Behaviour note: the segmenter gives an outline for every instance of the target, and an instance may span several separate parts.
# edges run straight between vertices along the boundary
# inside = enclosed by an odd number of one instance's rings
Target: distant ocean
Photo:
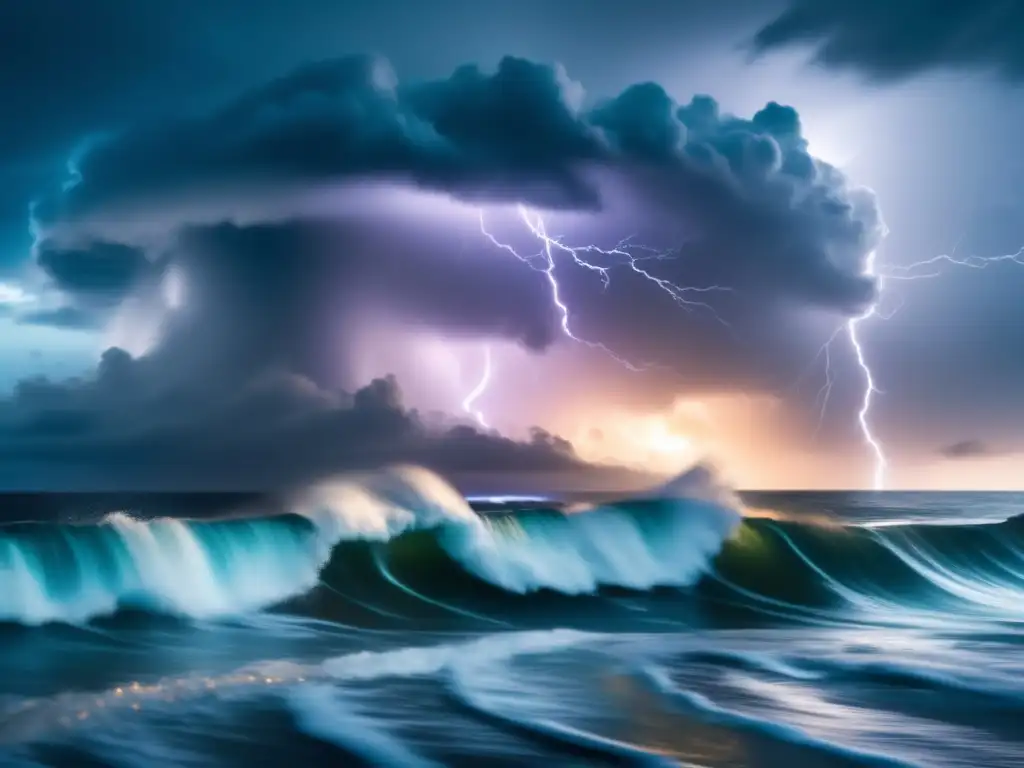
[[[513,766],[655,764],[717,767],[960,766],[1020,768],[1024,757],[1024,493],[731,494],[698,468],[652,495],[592,503],[465,499],[425,470],[403,470],[319,485],[287,499],[205,497],[4,497],[0,519],[32,521],[0,526],[0,764],[23,766]]]

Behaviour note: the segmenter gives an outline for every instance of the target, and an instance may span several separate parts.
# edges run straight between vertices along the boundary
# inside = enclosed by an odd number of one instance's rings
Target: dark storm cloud
[[[547,208],[591,209],[601,205],[604,179],[628,185],[639,198],[663,208],[666,218],[697,220],[708,270],[728,283],[850,313],[863,309],[873,296],[874,282],[862,276],[864,258],[883,234],[874,198],[850,187],[840,172],[810,157],[796,110],[771,103],[748,121],[721,114],[714,100],[703,96],[680,108],[655,84],[638,85],[588,111],[582,107],[583,91],[559,69],[515,58],[505,58],[493,74],[466,65],[444,80],[399,84],[387,64],[379,59],[357,57],[311,65],[247,94],[206,117],[131,131],[96,145],[79,160],[80,182],[44,198],[37,207],[38,224],[53,231],[82,228],[118,222],[129,214],[136,220],[224,215],[267,190],[313,189],[328,183],[386,180],[444,192],[470,201],[506,200]],[[186,199],[203,201],[198,214],[179,211]]]
[[[302,484],[340,471],[367,468],[395,462],[412,462],[451,475],[484,471],[543,472],[585,470],[567,442],[538,429],[528,442],[518,442],[463,426],[429,428],[415,411],[404,408],[397,382],[392,378],[377,379],[353,394],[321,389],[307,379],[270,368],[250,379],[194,380],[166,386],[167,360],[160,356],[135,360],[118,348],[106,351],[93,379],[55,383],[44,379],[21,381],[11,399],[0,402],[0,453],[6,470],[0,473],[0,487],[26,487],[117,490],[184,489],[274,490]]]
[[[139,358],[115,347],[106,351],[93,375],[69,381],[37,379],[19,381],[12,396],[0,401],[0,488],[107,490],[187,489],[206,490],[274,490],[295,486],[336,473],[394,463],[415,463],[456,478],[496,472],[586,475],[593,468],[578,459],[569,443],[538,428],[526,442],[426,418],[405,406],[397,380],[382,377],[350,393],[320,382],[330,378],[331,355],[339,353],[330,332],[333,308],[357,296],[371,284],[374,272],[357,269],[362,262],[336,253],[314,225],[299,223],[246,227],[224,225],[184,228],[172,246],[183,254],[175,264],[188,270],[187,305],[177,310],[155,301],[150,294],[133,294],[122,308],[127,327],[159,327],[157,343]],[[122,257],[121,267],[134,263],[131,251],[96,242],[94,251],[41,249],[70,300],[123,288],[128,269],[100,269],[89,280],[65,264],[95,268],[101,257]],[[88,325],[100,314],[89,304],[21,314],[19,322],[72,326]],[[398,269],[410,286],[418,280],[415,270],[373,261],[378,269]],[[322,293],[327,275],[338,276],[347,293]]]
[[[139,127],[92,144],[77,160],[75,177],[39,200],[34,212],[43,241],[36,258],[74,308],[91,307],[90,296],[128,295],[123,324],[159,327],[160,342],[138,360],[119,350],[107,352],[94,380],[73,383],[25,382],[4,409],[0,423],[0,452],[97,478],[116,471],[111,483],[238,485],[247,476],[272,485],[384,461],[416,461],[446,471],[580,467],[566,443],[541,433],[527,445],[459,428],[432,427],[402,406],[395,383],[384,379],[350,397],[338,391],[346,355],[346,328],[367,303],[443,333],[512,338],[535,350],[547,347],[560,331],[545,275],[507,255],[497,256],[477,230],[471,252],[460,256],[442,236],[443,220],[419,232],[385,201],[370,221],[347,210],[343,196],[398,186],[451,196],[475,204],[496,200],[584,211],[605,208],[615,224],[607,190],[643,202],[653,234],[682,220],[697,226],[683,258],[648,264],[663,277],[721,282],[737,289],[751,308],[780,301],[797,308],[812,305],[847,314],[860,311],[874,295],[874,283],[861,275],[865,258],[883,233],[872,195],[850,188],[841,173],[809,156],[796,110],[770,102],[749,121],[723,114],[710,96],[679,106],[656,84],[640,84],[587,107],[581,89],[558,68],[507,57],[492,74],[467,65],[445,79],[400,85],[385,62],[359,57],[311,65],[244,95],[207,115]],[[578,321],[629,345],[648,336],[686,366],[691,379],[723,380],[744,368],[748,377],[765,379],[762,361],[776,365],[785,334],[766,333],[760,356],[722,343],[724,330],[680,330],[684,313],[651,285],[620,269],[613,292],[588,292],[560,269],[559,278]],[[179,312],[157,302],[150,277],[168,264],[183,268],[186,300]],[[775,328],[767,317],[748,308],[750,327]]]
[[[884,226],[872,193],[850,187],[840,171],[810,157],[797,110],[771,101],[749,120],[721,113],[717,102],[709,96],[696,96],[690,103],[677,108],[659,86],[643,83],[598,107],[595,118],[628,159],[667,167],[666,216],[689,214],[699,234],[684,258],[691,276],[704,274],[704,281],[738,288],[749,295],[767,294],[846,313],[859,312],[874,296],[874,282],[863,276],[864,259],[883,237]]]
[[[954,443],[943,447],[940,452],[943,457],[950,459],[963,459],[978,458],[996,455],[1000,452],[996,450],[991,446],[980,440],[966,440]]]
[[[1008,80],[1019,81],[1024,77],[1024,5],[1016,0],[793,0],[785,12],[758,31],[753,41],[754,50],[763,52],[794,45],[810,45],[816,63],[836,69],[854,69],[878,80],[900,80],[931,69],[966,69],[989,70]]]
[[[44,201],[38,213],[46,224],[59,217],[76,218],[120,202],[159,198],[165,201],[211,188],[226,188],[236,194],[262,183],[313,183],[347,179],[392,179],[472,197],[523,198],[546,205],[583,206],[596,204],[596,192],[577,175],[581,163],[598,160],[604,154],[598,136],[583,123],[566,99],[566,81],[556,69],[512,58],[504,59],[497,73],[486,75],[472,65],[459,69],[448,79],[400,89],[387,62],[366,56],[312,64],[239,98],[206,118],[135,131],[96,146],[79,163],[83,181],[64,194]]]
[[[150,289],[144,300],[154,300],[152,291],[161,266],[142,249],[120,243],[101,241],[87,241],[73,247],[64,247],[52,241],[44,240],[33,249],[35,263],[61,298],[59,305],[38,307],[30,304],[10,312],[19,324],[82,330],[99,330],[106,326],[114,312],[131,296],[142,297],[143,290]]]
[[[371,3],[336,0],[153,2],[130,0],[93,0],[87,3],[58,0],[7,3],[0,15],[0,99],[5,117],[0,152],[0,270],[24,258],[29,249],[24,214],[31,200],[62,166],[69,150],[81,137],[95,131],[118,130],[141,120],[159,120],[204,111],[223,99],[300,64],[353,52],[387,52],[400,71],[434,77],[468,60],[494,63],[496,52],[517,51],[529,56],[564,62],[604,88],[621,82],[632,66],[657,66],[658,52],[669,48],[696,58],[715,40],[733,35],[727,30],[743,28],[743,18],[764,0],[734,0],[727,8],[697,0],[639,0],[626,4],[611,0],[521,0],[480,3],[476,0],[377,0]]]
[[[60,290],[99,303],[115,303],[123,299],[144,277],[150,270],[151,263],[142,250],[118,243],[94,242],[79,248],[61,248],[44,241],[36,250],[36,262]]]

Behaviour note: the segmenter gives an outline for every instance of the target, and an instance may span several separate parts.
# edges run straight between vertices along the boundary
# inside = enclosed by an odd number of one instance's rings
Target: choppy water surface
[[[313,487],[269,517],[225,520],[141,519],[129,513],[112,514],[92,524],[24,524],[0,528],[0,763],[29,766],[278,765],[578,765],[633,764],[724,766],[1020,766],[1024,761],[1024,530],[1024,496],[1005,494],[818,494],[735,498],[698,469],[653,495],[567,512],[551,506],[509,503],[481,515],[436,477],[419,469]]]

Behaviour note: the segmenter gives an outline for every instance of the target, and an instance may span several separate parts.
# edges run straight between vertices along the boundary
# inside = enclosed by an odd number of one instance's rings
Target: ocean
[[[467,500],[426,470],[406,469],[329,482],[259,505],[259,513],[219,515],[214,502],[154,496],[125,507],[97,496],[85,509],[63,499],[8,501],[2,518],[17,520],[47,509],[46,520],[0,526],[0,764],[15,766],[575,766],[637,764],[748,768],[859,766],[1021,766],[1024,753],[1024,493],[730,493],[699,467],[654,493],[604,500]]]

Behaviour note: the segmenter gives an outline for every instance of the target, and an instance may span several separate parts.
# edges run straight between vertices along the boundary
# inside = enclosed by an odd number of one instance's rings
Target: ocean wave
[[[744,671],[797,682],[846,681],[877,684],[896,688],[933,690],[938,693],[952,693],[969,696],[1015,709],[1024,708],[1024,691],[1013,683],[1013,675],[994,676],[947,666],[940,666],[919,661],[911,664],[891,659],[861,659],[844,656],[829,656],[771,655],[757,652],[716,648],[702,648],[682,653],[682,657],[688,664],[704,664],[723,669]]]
[[[866,618],[906,615],[908,611],[938,614],[956,613],[1012,622],[1024,619],[1024,539],[1019,519],[984,525],[940,525],[914,524],[881,528],[814,524],[789,520],[760,518],[746,520],[715,560],[716,584],[707,585],[711,592],[737,594],[777,608],[835,609]]]
[[[325,481],[296,493],[276,516],[205,521],[181,519],[140,520],[123,513],[110,515],[97,525],[19,525],[0,528],[0,621],[25,625],[84,622],[128,608],[201,619],[252,613],[325,591],[358,612],[389,622],[402,621],[403,607],[415,602],[432,610],[504,626],[503,606],[542,593],[565,596],[601,595],[609,588],[642,592],[658,588],[682,589],[707,619],[738,609],[773,617],[829,622],[853,620],[897,621],[912,617],[948,621],[948,614],[1014,622],[1024,619],[1024,526],[1016,519],[992,525],[861,527],[742,516],[740,503],[705,468],[695,468],[655,491],[618,502],[572,511],[537,505],[479,515],[445,480],[421,468],[403,467],[366,475]]]
[[[583,758],[596,758],[603,761],[611,760],[631,765],[664,768],[671,766],[692,767],[640,747],[567,725],[549,718],[533,717],[515,713],[508,707],[491,703],[487,697],[477,692],[468,677],[458,667],[452,667],[448,675],[448,689],[454,700],[477,716],[513,731],[521,732],[528,737],[551,743]]]
[[[779,721],[750,714],[722,706],[700,693],[677,686],[667,671],[655,666],[647,666],[637,670],[640,677],[667,700],[682,709],[696,714],[708,722],[717,722],[730,728],[748,731],[772,740],[797,746],[826,757],[839,758],[862,765],[884,768],[917,768],[918,764],[891,756],[834,742],[814,736],[802,729]]]
[[[476,514],[463,497],[439,477],[423,469],[406,467],[354,478],[331,480],[304,490],[290,501],[288,514],[265,518],[203,521],[177,519],[137,520],[124,513],[110,515],[97,525],[29,525],[0,529],[0,620],[35,626],[50,622],[81,622],[128,607],[198,618],[240,614],[272,606],[312,590],[333,561],[364,558],[367,546],[384,543],[401,551],[413,546],[448,559],[462,573],[504,591],[521,595],[545,589],[568,594],[592,593],[604,585],[643,589],[658,586],[688,586],[698,581],[742,517],[728,491],[717,486],[708,472],[700,467],[680,477],[671,487],[673,496],[609,506],[568,514],[554,509],[486,517]],[[386,558],[372,557],[373,565],[396,586],[403,586],[387,569]]]
[[[120,513],[110,515],[96,526],[28,526],[0,533],[0,620],[35,625],[57,621],[76,623],[131,607],[196,617],[207,617],[255,609],[278,602],[318,583],[318,554],[313,527],[303,519],[285,517],[254,521],[242,520],[202,523],[170,519],[143,522]]]
[[[910,664],[889,660],[862,661],[838,658],[808,660],[806,665],[819,671],[819,676],[834,679],[847,679],[857,682],[872,682],[897,688],[927,689],[942,694],[951,694],[965,695],[1018,710],[1024,707],[1024,690],[1014,684],[1012,676],[1004,680],[973,672],[965,674],[962,669],[920,664]]]
[[[372,765],[387,765],[396,768],[438,768],[439,764],[414,753],[404,746],[402,742],[381,729],[372,719],[360,715],[353,706],[344,701],[337,690],[327,684],[292,689],[286,696],[286,702],[296,718],[296,724],[301,732],[335,746],[344,751],[359,757]]]

